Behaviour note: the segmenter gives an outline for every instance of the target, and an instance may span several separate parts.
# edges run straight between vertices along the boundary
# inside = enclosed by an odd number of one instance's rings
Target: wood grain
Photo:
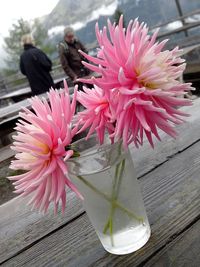
[[[6,145],[8,146],[5,146],[1,148],[0,149],[0,163],[1,163],[6,160],[14,156],[15,154],[15,152],[14,151],[10,149],[10,145]]]
[[[164,266],[175,267],[199,267],[200,265],[200,254],[199,256],[200,248],[200,220],[198,220],[195,224],[186,231],[176,238],[170,245],[168,245],[159,253],[144,265],[144,267],[160,267]]]
[[[143,145],[143,146],[137,149],[131,146],[131,152],[138,176],[139,177],[143,175],[163,162],[164,162],[170,158],[174,155],[182,151],[192,144],[199,140],[200,140],[200,136],[199,132],[200,126],[200,97],[194,101],[194,105],[182,108],[181,110],[191,115],[185,118],[186,123],[179,125],[176,129],[179,136],[175,139],[171,138],[164,133],[160,131],[160,135],[162,142],[155,140],[155,146],[153,150],[147,142],[146,140]]]
[[[45,215],[36,211],[31,211],[30,207],[27,204],[28,200],[24,198],[17,197],[6,203],[1,206],[0,211],[0,263],[11,257],[28,246],[32,243],[47,235],[51,232],[60,227],[61,227],[74,218],[81,214],[85,210],[83,210],[81,201],[77,198],[75,194],[71,192],[67,192],[67,198],[68,206],[65,214],[63,216],[59,211],[59,214],[55,216],[53,212],[53,206],[49,212]]]
[[[36,212],[30,211],[30,207],[26,207],[27,200],[19,198],[17,198],[5,204],[0,207],[0,262],[5,260],[14,255],[28,246],[44,237],[57,228],[61,227],[78,216],[83,212],[82,206],[73,193],[70,193],[68,197],[68,207],[64,216],[59,215],[55,217],[52,211],[46,215],[39,214]],[[133,149],[132,154],[138,176],[144,175],[146,173],[155,168],[198,140],[199,138],[199,133],[198,129],[200,126],[199,109],[200,99],[196,99],[193,107],[188,107],[184,108],[187,112],[192,114],[187,123],[180,126],[178,130],[181,134],[178,139],[175,140],[163,134],[162,135],[163,143],[157,142],[154,150],[153,151],[145,141],[144,145],[139,150]],[[154,188],[152,189],[150,184],[146,180],[147,190],[144,183],[146,202],[148,202],[149,194],[151,198],[154,193]],[[159,176],[157,180],[158,185],[161,182]],[[158,196],[161,197],[163,192]],[[166,180],[166,184],[170,181]]]
[[[2,265],[7,267],[12,266],[41,266],[65,266],[69,267],[84,266],[107,266],[143,266],[147,260],[158,252],[168,244],[191,224],[196,220],[200,213],[200,152],[200,141],[181,153],[176,154],[173,158],[169,159],[165,164],[161,165],[140,179],[141,186],[152,231],[152,235],[149,241],[143,248],[136,252],[125,256],[116,256],[105,252],[97,238],[97,237],[85,214],[81,216],[67,225],[36,243],[25,251],[13,258],[7,261]]]

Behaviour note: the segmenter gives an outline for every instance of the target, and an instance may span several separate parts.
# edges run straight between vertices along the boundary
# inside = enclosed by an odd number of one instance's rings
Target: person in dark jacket
[[[26,76],[29,82],[32,91],[32,95],[37,95],[48,91],[52,86],[54,89],[54,83],[50,73],[52,67],[52,63],[51,61],[44,52],[34,46],[34,41],[31,36],[32,35],[27,34],[22,37],[22,43],[24,47],[24,50],[20,57],[20,69],[22,73]]]
[[[81,61],[83,60],[87,61],[86,60],[77,50],[81,50],[87,53],[87,51],[83,44],[76,38],[73,29],[67,26],[64,30],[64,39],[63,41],[59,43],[59,51],[60,61],[64,71],[71,79],[74,83],[76,83],[76,79],[90,74],[90,71],[83,65]]]

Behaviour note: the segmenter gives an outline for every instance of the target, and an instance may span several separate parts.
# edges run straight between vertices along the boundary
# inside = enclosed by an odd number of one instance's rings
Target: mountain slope
[[[100,28],[101,28],[108,23],[106,21],[108,17],[112,20],[112,15],[102,16],[96,19],[90,19],[95,12],[97,13],[104,4],[105,8],[103,9],[109,9],[109,5],[116,2],[116,5],[124,15],[125,20],[126,24],[132,19],[139,17],[139,21],[147,23],[150,28],[156,25],[170,20],[179,16],[179,15],[175,0],[168,0],[170,1],[162,0],[94,0],[60,0],[57,5],[49,15],[44,19],[44,24],[48,30],[56,26],[62,25],[65,26],[79,22],[82,22],[85,26],[78,30],[75,31],[79,39],[85,44],[92,43],[96,40],[95,31],[95,26],[96,20],[98,20]],[[200,0],[187,1],[189,0],[181,0],[181,5],[183,13],[190,12],[200,8]],[[179,33],[169,39],[178,38],[184,37],[183,33]],[[55,36],[56,42],[63,37],[61,32],[59,36]],[[87,23],[85,22],[90,21]],[[113,11],[114,14],[114,8]]]
[[[92,12],[99,8],[104,4],[106,6],[113,2],[113,0],[89,0],[85,1],[81,0],[60,0],[56,6],[49,15],[45,18],[44,23],[47,29],[60,25],[69,25],[74,23],[78,21],[83,22],[88,19]]]

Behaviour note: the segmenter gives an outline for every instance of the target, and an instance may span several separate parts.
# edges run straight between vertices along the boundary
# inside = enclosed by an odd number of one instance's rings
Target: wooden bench
[[[163,266],[170,267],[192,266],[196,267],[200,266],[200,237],[199,233],[200,225],[200,129],[200,118],[199,113],[200,99],[195,99],[194,106],[183,108],[192,115],[186,123],[177,127],[179,137],[175,140],[162,133],[162,142],[157,142],[153,151],[146,142],[139,151],[131,146],[131,152],[141,187],[152,231],[151,237],[147,244],[137,252],[122,256],[111,255],[104,250],[97,237],[80,202],[72,191],[68,193],[66,211],[64,215],[59,214],[55,217],[52,210],[46,215],[40,214],[36,211],[31,211],[26,199],[18,197],[0,206],[0,262],[3,267],[19,266],[36,267],[51,266],[84,267],[93,266],[97,267],[110,266],[159,267]]]
[[[0,96],[0,101],[4,100],[8,100],[10,104],[21,101],[29,97],[31,97],[31,88],[28,86],[24,88],[16,89],[15,91],[7,92],[1,95]],[[63,82],[65,79],[68,85],[72,92],[72,88],[74,88],[74,85],[70,78],[66,77],[66,75],[65,75],[58,78],[54,79],[55,88],[59,89],[64,87]],[[84,77],[83,78],[87,79],[91,77],[92,76],[99,77],[99,74],[98,74],[94,72],[92,74]]]
[[[18,102],[22,100],[31,96],[31,91],[30,87],[25,87],[27,88],[24,88],[8,93],[1,96],[0,95],[0,100],[12,100],[14,102]]]
[[[29,99],[28,98],[23,100],[5,107],[4,108],[0,108],[0,140],[2,145],[7,145],[10,141],[10,137],[9,139],[8,135],[13,132],[13,128],[15,127],[16,121],[17,121],[19,117],[19,113],[24,107],[28,108],[32,108],[31,107]],[[74,87],[69,87],[70,96],[73,96]],[[38,95],[41,99],[43,97],[47,98],[47,94],[45,92],[44,94]]]
[[[2,162],[11,158],[15,155],[15,152],[14,151],[10,149],[10,145],[6,145],[8,146],[5,146],[1,148],[0,149],[0,163],[2,163]]]

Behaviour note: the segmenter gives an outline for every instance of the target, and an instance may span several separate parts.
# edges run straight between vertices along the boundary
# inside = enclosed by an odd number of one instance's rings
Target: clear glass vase
[[[135,173],[132,159],[129,150],[125,151],[120,141],[111,145],[108,137],[103,145],[99,146],[95,135],[86,140],[82,139],[74,143],[73,148],[80,153],[79,157],[72,158],[68,163],[71,180],[77,187],[84,198],[83,204],[89,218],[103,246],[108,252],[119,255],[123,254],[127,254],[137,250],[143,246],[148,240],[150,236],[150,228],[139,186]]]

